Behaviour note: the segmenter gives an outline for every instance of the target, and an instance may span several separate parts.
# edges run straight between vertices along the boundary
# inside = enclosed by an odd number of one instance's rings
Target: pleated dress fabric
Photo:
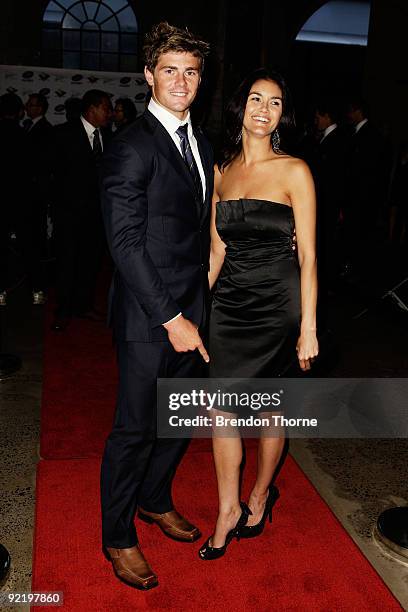
[[[282,376],[296,359],[296,344],[299,332],[300,316],[300,287],[299,268],[293,239],[294,233],[294,220],[292,208],[281,203],[255,199],[218,201],[216,211],[216,225],[218,233],[226,245],[226,253],[223,266],[214,291],[210,322],[210,377],[237,377],[242,378]]]

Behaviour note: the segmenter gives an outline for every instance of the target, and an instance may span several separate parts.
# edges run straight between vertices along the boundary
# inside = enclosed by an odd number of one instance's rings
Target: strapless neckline
[[[283,207],[292,210],[292,206],[280,202],[263,199],[253,198],[239,198],[237,199],[221,200],[215,203],[218,204],[226,203],[241,202],[245,201],[252,202],[257,202],[266,203],[267,205],[271,205],[271,204]]]

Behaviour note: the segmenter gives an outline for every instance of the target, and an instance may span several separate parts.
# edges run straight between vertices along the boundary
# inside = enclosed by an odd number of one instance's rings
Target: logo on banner
[[[147,86],[143,73],[123,73],[82,71],[74,69],[63,69],[47,67],[17,66],[4,65],[0,67],[0,88],[5,92],[17,94],[25,101],[28,96],[39,91],[48,98],[50,110],[48,117],[51,122],[57,124],[65,121],[65,109],[62,103],[67,99],[73,97],[81,98],[86,91],[94,87],[106,90],[112,102],[123,95],[129,97],[136,105],[140,113],[143,109],[146,99]]]

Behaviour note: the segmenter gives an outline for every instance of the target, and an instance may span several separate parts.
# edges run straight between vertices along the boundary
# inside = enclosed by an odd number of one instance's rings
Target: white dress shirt
[[[198,144],[193,132],[190,114],[189,112],[184,120],[179,119],[169,111],[159,104],[152,98],[149,101],[148,109],[158,120],[163,126],[169,134],[180,153],[181,156],[182,154],[180,139],[176,132],[181,125],[188,124],[187,133],[192,153],[197,165],[203,189],[203,197],[205,197],[206,189],[205,175],[198,148]]]
[[[323,134],[320,140],[320,143],[333,131],[337,128],[337,123],[334,123],[327,127],[323,132]]]
[[[98,129],[99,137],[101,144],[102,150],[103,152],[103,140],[101,132],[101,130],[97,128],[90,123],[81,115],[80,119],[81,119],[83,125],[88,137],[90,144],[92,150],[93,148],[94,135],[95,129]]]
[[[355,132],[353,133],[357,133],[368,121],[368,120],[369,119],[365,118],[357,124],[356,124],[355,128]]]

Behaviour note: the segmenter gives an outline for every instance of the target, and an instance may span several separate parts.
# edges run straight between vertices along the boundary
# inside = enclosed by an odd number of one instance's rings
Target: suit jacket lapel
[[[83,124],[81,120],[79,118],[76,125],[77,125],[78,135],[82,142],[82,147],[85,153],[85,151],[89,154],[89,158],[93,156],[93,152],[92,149],[87,133]]]
[[[194,134],[198,144],[198,148],[202,164],[204,170],[206,185],[206,193],[203,204],[200,211],[200,215],[201,221],[203,221],[209,209],[212,199],[212,193],[210,193],[210,187],[212,183],[212,179],[211,174],[213,170],[210,159],[209,160],[207,148],[204,145],[203,139],[203,135],[200,127],[194,129]]]
[[[173,167],[180,176],[188,185],[194,195],[196,195],[196,189],[193,178],[188,169],[186,164],[177,147],[165,128],[150,111],[146,110],[145,113],[145,117],[147,120],[154,133],[155,139],[155,144],[161,153]]]

